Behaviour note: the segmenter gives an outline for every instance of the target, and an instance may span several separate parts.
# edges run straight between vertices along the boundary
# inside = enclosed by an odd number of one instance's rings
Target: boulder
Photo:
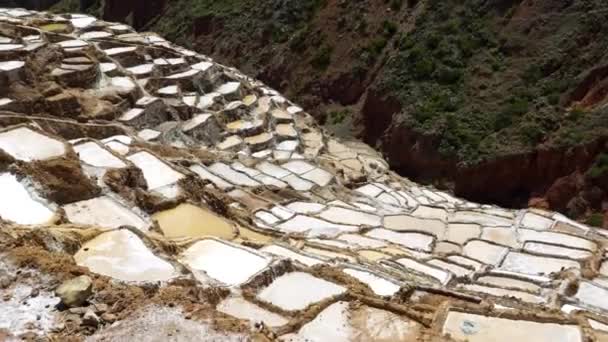
[[[92,279],[89,277],[84,275],[65,281],[57,288],[55,292],[58,297],[60,297],[62,303],[68,307],[75,307],[82,306],[91,295],[93,287]]]

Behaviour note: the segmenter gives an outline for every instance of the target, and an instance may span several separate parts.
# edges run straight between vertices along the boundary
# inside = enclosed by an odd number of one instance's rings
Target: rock
[[[550,206],[546,199],[541,197],[532,197],[528,202],[528,206],[540,209],[547,210],[551,207]]]
[[[93,284],[91,278],[83,275],[66,281],[59,286],[55,291],[57,296],[61,298],[61,302],[65,305],[69,307],[75,307],[80,306],[86,302],[86,301],[92,293]]]
[[[89,309],[84,315],[82,321],[82,325],[94,327],[97,327],[100,322],[100,318],[93,312],[94,311]]]
[[[576,194],[580,189],[582,185],[582,176],[576,173],[557,179],[551,186],[546,193],[546,198],[552,209],[557,210],[564,210],[568,203]]]
[[[12,283],[14,281],[14,277],[10,275],[7,271],[3,270],[0,270],[0,289],[4,289],[9,287]]]
[[[47,108],[50,113],[56,116],[63,117],[70,117],[72,118],[78,116],[81,112],[81,107],[79,103],[77,98],[73,95],[68,93],[60,93],[60,94],[50,97],[46,99]]]
[[[94,304],[93,308],[94,306],[95,313],[99,315],[104,313],[108,311],[109,310],[109,306],[107,304],[103,303],[97,303],[99,304]]]
[[[119,318],[115,315],[107,312],[103,314],[102,313],[101,318],[104,322],[111,323],[115,322],[115,321]]]

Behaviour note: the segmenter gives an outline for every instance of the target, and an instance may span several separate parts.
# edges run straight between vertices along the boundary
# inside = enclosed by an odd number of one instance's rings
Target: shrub
[[[341,123],[350,115],[350,111],[348,109],[344,109],[344,110],[333,111],[329,112],[330,122],[332,124],[337,124]]]
[[[414,63],[413,70],[412,70],[414,74],[415,78],[422,80],[423,79],[429,79],[434,70],[435,66],[433,61],[431,59],[427,58],[420,58]]]
[[[598,156],[595,161],[591,168],[587,171],[587,175],[591,178],[600,178],[605,176],[608,175],[608,153],[603,153],[599,155]]]
[[[333,49],[327,45],[323,45],[318,51],[311,61],[311,63],[316,69],[320,70],[324,70],[328,67],[331,62],[331,56]]]
[[[394,23],[390,21],[386,20],[385,20],[382,25],[383,29],[383,34],[388,37],[392,37],[398,30],[398,26]]]
[[[453,68],[445,66],[441,66],[437,71],[436,74],[437,74],[436,78],[440,83],[449,84],[453,84],[459,81],[463,75],[463,71],[461,69]]]
[[[402,8],[403,0],[391,0],[390,3],[390,8],[395,11],[399,11]]]
[[[601,227],[603,224],[603,215],[600,213],[594,213],[588,217],[585,223],[588,225],[597,227]]]

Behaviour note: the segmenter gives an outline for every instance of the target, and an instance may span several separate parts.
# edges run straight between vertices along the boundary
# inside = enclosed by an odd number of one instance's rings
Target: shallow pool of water
[[[208,210],[189,204],[181,204],[175,208],[156,213],[153,217],[158,223],[164,235],[170,238],[177,238],[190,237],[195,238],[207,236],[211,236],[226,239],[231,239],[235,237],[237,232],[234,226],[227,221]]]

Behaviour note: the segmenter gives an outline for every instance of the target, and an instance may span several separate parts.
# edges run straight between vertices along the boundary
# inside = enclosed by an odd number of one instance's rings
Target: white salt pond
[[[0,217],[5,220],[12,221],[19,224],[38,224],[49,223],[54,219],[55,215],[53,211],[40,202],[36,201],[25,186],[17,180],[16,176],[9,173],[0,174]]]
[[[348,302],[339,301],[329,306],[325,309],[313,320],[303,326],[297,333],[281,336],[281,341],[298,342],[322,342],[326,341],[337,342],[347,342],[358,341],[372,342],[413,341],[417,340],[420,327],[418,323],[407,320],[393,313],[366,306],[351,308]]]
[[[374,293],[380,296],[391,296],[401,289],[399,285],[384,278],[376,275],[372,273],[351,268],[344,268],[343,272],[355,278],[364,283],[370,287]]]
[[[369,237],[377,239],[384,240],[407,247],[413,249],[418,249],[427,252],[431,251],[432,244],[434,240],[432,236],[424,234],[418,233],[410,233],[408,232],[400,233],[385,229],[374,229],[365,234],[368,238]]]
[[[106,168],[122,168],[126,166],[124,162],[104,148],[94,142],[86,142],[81,144],[77,144],[74,149],[78,154],[81,161],[92,166]]]
[[[0,148],[16,159],[27,162],[37,160],[43,160],[64,155],[66,151],[64,143],[37,132],[26,127],[21,127],[7,131],[0,132]]]
[[[259,292],[257,296],[258,299],[272,304],[282,309],[289,311],[300,310],[304,309],[310,305],[346,292],[346,288],[316,277],[304,272],[291,272],[283,275],[275,279],[270,285]]]
[[[193,273],[198,280],[204,283],[209,283],[209,277],[229,286],[239,285],[246,282],[253,276],[266,268],[271,263],[271,258],[263,255],[247,248],[234,245],[214,239],[209,239],[196,242],[185,251],[180,257],[180,261],[190,268]]]
[[[260,249],[261,251],[284,258],[293,260],[298,262],[306,266],[310,267],[315,265],[324,263],[324,261],[320,259],[304,255],[296,252],[284,247],[276,245],[269,245]]]
[[[253,323],[263,323],[267,326],[272,327],[276,327],[284,325],[290,322],[286,318],[262,308],[240,297],[229,297],[220,302],[216,308],[219,311],[237,318],[251,321]]]
[[[335,236],[344,232],[354,232],[358,230],[358,227],[350,225],[344,225],[332,223],[312,217],[301,215],[297,215],[289,220],[280,224],[277,227],[281,230],[288,232],[304,233],[307,232],[309,236],[318,236],[324,234],[330,236]]]
[[[338,207],[329,207],[328,209],[320,214],[320,217],[329,221],[343,224],[356,225],[366,225],[375,227],[381,225],[381,219],[378,215],[369,214],[354,210]]]
[[[553,323],[545,323],[522,320],[514,320],[496,317],[491,317],[454,311],[448,312],[448,314],[442,330],[442,334],[449,334],[453,338],[460,341],[477,342],[485,342],[489,341],[496,342],[530,341],[539,342],[575,342],[582,341],[582,332],[578,326]]]
[[[117,228],[125,225],[132,226],[142,231],[147,230],[149,223],[141,217],[129,209],[110,197],[106,196],[102,196],[93,199],[67,204],[63,208],[69,221],[78,224],[90,225],[107,228]]]
[[[84,244],[74,257],[78,265],[87,267],[93,272],[124,281],[166,281],[176,276],[176,272],[173,266],[166,261],[154,255],[137,235],[130,231],[125,229],[103,233]]]
[[[571,268],[579,269],[580,265],[578,262],[567,259],[539,256],[517,252],[509,252],[500,267],[500,269],[519,273],[537,275],[548,275],[548,274]]]
[[[261,185],[261,184],[243,173],[236,171],[229,166],[225,164],[221,163],[215,163],[209,167],[208,170],[221,177],[233,184],[244,186],[253,187]]]
[[[143,151],[129,156],[126,158],[134,163],[137,167],[141,169],[143,173],[149,188],[151,190],[175,183],[185,176],[178,172],[150,153]]]
[[[430,266],[426,264],[413,259],[407,258],[402,258],[397,260],[397,262],[407,268],[420,273],[424,274],[433,278],[440,282],[442,284],[447,284],[451,278],[450,272],[434,267]]]

